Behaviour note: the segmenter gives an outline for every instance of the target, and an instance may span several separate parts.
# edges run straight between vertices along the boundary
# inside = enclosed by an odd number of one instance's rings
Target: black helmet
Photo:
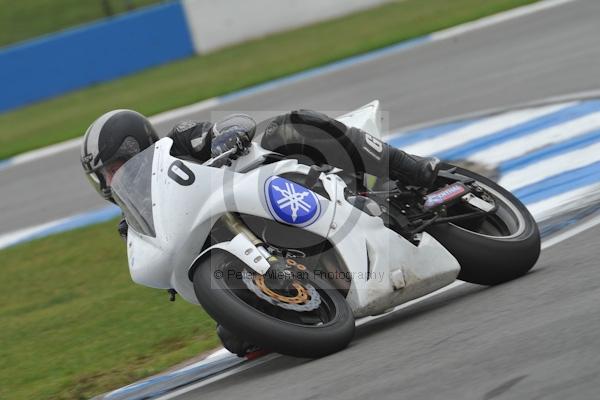
[[[119,166],[151,145],[158,140],[158,135],[149,120],[140,113],[130,110],[115,110],[104,114],[90,125],[85,134],[81,148],[81,160],[85,173],[94,187],[105,199],[113,201],[110,185],[107,181],[107,168],[113,165]]]

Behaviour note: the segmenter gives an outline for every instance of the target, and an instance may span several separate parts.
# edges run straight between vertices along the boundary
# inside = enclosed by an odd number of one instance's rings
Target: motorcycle
[[[316,358],[344,349],[353,338],[356,318],[384,313],[396,306],[438,290],[458,279],[482,285],[496,285],[519,277],[533,267],[540,253],[540,235],[534,219],[518,199],[487,177],[445,163],[433,188],[423,188],[346,172],[326,165],[309,165],[264,149],[254,140],[246,140],[242,151],[233,148],[203,164],[169,155],[173,140],[165,137],[124,164],[114,176],[112,184],[114,198],[123,211],[130,227],[127,242],[128,259],[131,276],[136,283],[177,293],[188,302],[202,306],[210,316],[230,332],[259,347],[287,355]],[[371,133],[375,142],[381,138],[378,100],[337,119]],[[231,125],[231,119],[215,125],[215,135]],[[236,124],[254,124],[249,117],[235,116]]]

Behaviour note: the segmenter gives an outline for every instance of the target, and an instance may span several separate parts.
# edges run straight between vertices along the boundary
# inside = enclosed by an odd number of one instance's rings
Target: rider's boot
[[[435,157],[422,157],[409,154],[378,139],[359,128],[347,128],[346,135],[354,144],[359,144],[358,150],[360,158],[362,159],[367,173],[378,176],[386,176],[393,180],[398,180],[406,184],[414,186],[419,186],[427,188],[431,187],[436,179],[440,168],[440,160]]]
[[[409,154],[396,148],[390,147],[390,156],[389,160],[390,170],[390,179],[399,180],[408,184],[428,188],[432,186],[437,177],[440,167],[440,160],[435,157],[421,157]]]

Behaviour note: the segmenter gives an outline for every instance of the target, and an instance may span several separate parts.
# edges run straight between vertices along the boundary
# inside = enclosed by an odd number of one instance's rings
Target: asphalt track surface
[[[236,111],[278,113],[297,108],[311,108],[335,113],[353,109],[376,98],[381,99],[383,109],[389,113],[388,127],[392,129],[491,108],[502,107],[549,97],[600,88],[600,23],[600,3],[596,0],[580,0],[515,19],[449,39],[425,44],[397,54],[392,54],[330,73],[274,88],[220,105],[214,109],[177,118],[210,119],[212,111]],[[55,155],[0,171],[0,186],[2,190],[0,205],[0,234],[58,219],[106,205],[86,182],[79,165],[77,150],[68,150]],[[160,125],[159,130],[163,133],[177,121],[173,120]]]
[[[422,399],[597,399],[600,388],[600,309],[597,300],[600,296],[598,249],[600,230],[598,226],[545,250],[531,274],[517,280],[494,288],[466,284],[363,325],[348,349],[319,360],[307,360],[281,356],[249,369],[174,397],[179,400],[206,398],[233,399]],[[600,87],[600,50],[597,40],[600,35],[600,2],[582,1],[470,34],[450,43],[433,43],[372,65],[352,68],[345,75],[314,80],[317,85],[343,86],[354,80],[356,85],[319,97],[300,85],[295,89],[303,93],[309,107],[324,109],[333,102],[352,108],[356,93],[369,96],[373,87],[385,94],[382,98],[384,106],[393,111],[391,128],[480,109],[506,105]],[[278,102],[293,106],[283,96]]]
[[[595,228],[545,250],[536,268],[528,276],[494,288],[466,284],[358,327],[356,338],[346,350],[318,360],[306,360],[283,356],[177,397],[181,400],[217,398],[222,399],[389,399],[431,400],[436,399],[561,399],[597,399],[600,386],[600,308],[597,300],[600,296],[600,281],[598,277],[598,239],[600,228]]]

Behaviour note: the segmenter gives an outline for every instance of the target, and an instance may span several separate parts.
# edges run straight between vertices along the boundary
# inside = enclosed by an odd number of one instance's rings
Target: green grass
[[[0,399],[83,399],[128,384],[143,377],[153,374],[214,347],[218,344],[213,321],[199,307],[191,305],[180,299],[173,303],[169,302],[166,291],[146,288],[131,282],[126,262],[125,247],[115,230],[116,222],[111,222],[51,237],[1,251],[0,308]]]
[[[192,58],[147,70],[141,73],[79,91],[0,115],[0,159],[26,151],[82,135],[88,125],[102,113],[115,108],[132,108],[149,115],[250,86],[262,82],[391,44],[535,1],[531,0],[407,0],[392,3],[347,17],[230,47],[211,54]]]
[[[31,38],[106,17],[102,4],[102,0],[0,0],[0,47]],[[108,2],[114,14],[127,11],[127,0],[109,0]],[[145,6],[159,2],[159,0],[131,0],[130,4],[135,7]]]

